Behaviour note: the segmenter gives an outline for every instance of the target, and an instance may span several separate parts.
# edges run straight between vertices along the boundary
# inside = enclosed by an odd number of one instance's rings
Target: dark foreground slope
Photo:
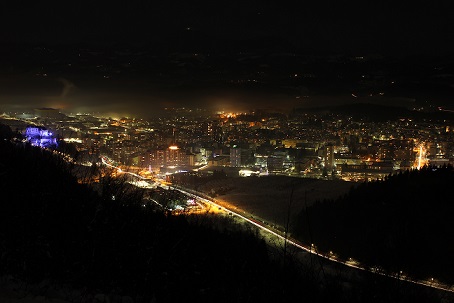
[[[350,193],[339,199],[319,202],[299,213],[298,226],[295,232],[300,239],[307,243],[315,243],[321,251],[333,251],[345,259],[352,257],[372,266],[379,266],[394,272],[404,271],[402,273],[421,279],[436,278],[445,283],[454,284],[453,266],[454,246],[452,241],[454,233],[454,207],[452,187],[454,183],[454,169],[450,166],[442,168],[426,167],[418,171],[407,172],[388,177],[383,181],[365,183],[350,191]]]
[[[234,224],[227,218],[204,216],[194,217],[166,215],[149,205],[143,208],[139,195],[124,195],[122,199],[111,200],[111,192],[104,190],[99,194],[80,184],[68,173],[70,167],[50,153],[27,145],[18,145],[0,139],[0,299],[7,297],[1,290],[10,287],[12,280],[20,282],[22,293],[32,292],[50,300],[58,298],[73,302],[94,302],[93,295],[100,293],[108,294],[111,302],[123,294],[138,302],[291,302],[296,299],[311,302],[385,302],[389,301],[410,302],[425,302],[438,301],[441,295],[433,290],[405,287],[391,280],[380,277],[368,276],[354,283],[326,276],[322,278],[313,269],[291,260],[284,262],[278,257],[271,258],[266,245],[256,237],[254,232],[244,226]],[[75,289],[76,296],[69,299],[54,289]]]
[[[268,257],[265,244],[252,234],[227,222],[216,222],[210,217],[187,218],[183,216],[167,216],[150,206],[143,207],[138,199],[113,200],[108,196],[99,196],[87,188],[77,183],[65,170],[66,164],[54,158],[50,153],[28,146],[17,147],[3,140],[0,147],[1,172],[0,235],[1,244],[0,271],[31,283],[49,279],[108,293],[113,290],[135,297],[150,298],[155,297],[162,301],[171,301],[179,299],[219,302],[258,300],[281,297],[283,290],[288,288],[280,278],[283,273]]]
[[[159,303],[180,300],[205,302],[286,301],[295,296],[300,289],[300,282],[307,286],[306,296],[310,298],[316,296],[318,291],[311,282],[296,270],[283,270],[278,263],[270,259],[264,242],[256,237],[252,231],[222,218],[209,216],[191,217],[166,215],[150,206],[143,207],[137,195],[112,200],[110,195],[100,195],[80,184],[67,172],[70,168],[50,153],[27,145],[17,145],[1,139],[0,144],[0,190],[1,194],[0,213],[0,271],[3,275],[10,275],[27,283],[37,283],[48,280],[71,285],[75,288],[83,287],[88,292],[117,293],[129,295],[139,301],[148,302],[154,297]]]

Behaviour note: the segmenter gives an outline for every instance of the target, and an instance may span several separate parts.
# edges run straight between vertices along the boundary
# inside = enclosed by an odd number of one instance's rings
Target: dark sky
[[[313,55],[342,54],[352,56],[372,54],[391,56],[454,54],[454,5],[446,1],[428,1],[421,5],[405,5],[394,1],[387,5],[379,1],[364,1],[360,4],[349,1],[205,1],[173,1],[113,1],[102,3],[98,1],[36,1],[32,2],[18,0],[14,1],[2,1],[0,5],[0,46],[2,51],[26,45],[60,45],[64,44],[109,47],[122,44],[148,48],[161,53],[201,51],[207,53],[214,50],[219,52],[231,45],[241,46],[242,50],[255,49],[261,45],[289,52]],[[23,70],[16,81],[8,73],[8,67],[0,77],[0,105],[5,104],[41,106],[103,110],[107,107],[112,111],[139,113],[144,106],[163,106],[175,104],[229,104],[235,102],[245,108],[250,104],[266,104],[265,96],[271,103],[280,104],[285,102],[280,95],[270,97],[258,94],[237,95],[231,92],[204,92],[203,96],[196,94],[191,96],[178,92],[172,95],[163,95],[150,90],[149,85],[134,83],[134,89],[117,91],[118,87],[125,87],[137,79],[130,79],[101,88],[100,82],[89,82],[70,75],[58,75],[50,73],[45,80],[39,79],[34,74],[42,72],[35,67],[27,69],[18,53],[10,70]],[[34,83],[27,87],[24,79]],[[52,88],[48,91],[43,91],[47,86]]]
[[[344,1],[171,1],[113,1],[103,4],[93,1],[35,1],[30,3],[23,1],[3,1],[0,7],[1,13],[1,40],[4,44],[19,43],[52,43],[83,42],[107,44],[123,42],[159,44],[160,40],[177,44],[180,33],[188,28],[207,40],[226,39],[252,39],[258,37],[278,37],[299,48],[318,51],[361,52],[383,53],[422,52],[435,53],[453,51],[454,18],[452,18],[453,6],[449,1],[428,1],[421,5],[404,5],[394,1],[389,4],[384,4],[380,1],[363,1],[360,5]]]

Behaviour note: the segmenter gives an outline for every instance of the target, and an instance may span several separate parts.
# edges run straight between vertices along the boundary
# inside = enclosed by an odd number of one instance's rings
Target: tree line
[[[436,277],[449,284],[454,283],[453,264],[454,246],[451,239],[454,233],[454,206],[451,187],[454,183],[454,170],[452,166],[435,167],[427,166],[419,170],[406,171],[391,175],[380,181],[367,182],[351,189],[349,193],[337,199],[318,201],[313,206],[303,209],[297,216],[297,223],[294,233],[297,238],[308,244],[315,244],[322,253],[332,251],[339,254],[344,259],[355,258],[370,266],[379,266],[394,272],[402,272],[421,279]]]

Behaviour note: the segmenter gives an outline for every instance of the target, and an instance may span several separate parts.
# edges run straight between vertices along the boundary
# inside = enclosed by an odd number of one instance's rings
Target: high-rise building
[[[235,145],[231,148],[230,149],[230,166],[233,167],[240,167],[241,165],[241,148],[240,148],[236,145]]]
[[[143,154],[140,160],[140,166],[153,169],[161,167],[174,166],[180,166],[184,164],[185,156],[181,151],[176,145],[172,145],[165,149],[158,149],[150,150]]]
[[[267,158],[267,169],[269,173],[271,173],[282,172],[284,167],[283,163],[284,161],[283,157],[281,156],[272,155]]]
[[[331,144],[326,144],[324,148],[324,164],[327,171],[332,171],[334,168],[334,146]]]
[[[171,145],[166,151],[166,166],[177,166],[181,165],[181,153],[179,148],[175,145]]]

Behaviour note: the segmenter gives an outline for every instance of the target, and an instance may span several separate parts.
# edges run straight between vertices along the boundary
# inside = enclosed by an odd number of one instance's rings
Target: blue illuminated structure
[[[43,127],[35,126],[28,126],[26,129],[25,136],[28,142],[29,141],[32,145],[36,146],[48,148],[49,147],[56,147],[57,145],[57,141],[55,137],[54,138],[53,133]]]

